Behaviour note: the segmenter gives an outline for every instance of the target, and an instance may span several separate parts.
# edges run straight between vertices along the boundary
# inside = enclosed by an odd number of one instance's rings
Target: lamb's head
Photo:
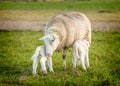
[[[54,34],[48,34],[43,37],[39,39],[42,40],[45,42],[45,51],[46,49],[45,53],[46,51],[46,56],[52,56],[53,52],[55,51],[58,46],[59,42],[60,42],[59,39],[58,35]]]

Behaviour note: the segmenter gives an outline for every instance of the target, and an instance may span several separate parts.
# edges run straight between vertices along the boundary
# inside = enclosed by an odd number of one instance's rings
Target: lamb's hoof
[[[51,73],[54,73],[54,70],[50,70]]]
[[[63,67],[63,70],[66,70],[66,67]]]
[[[35,75],[37,73],[33,71],[32,74]]]
[[[85,69],[82,69],[84,72],[88,70]]]

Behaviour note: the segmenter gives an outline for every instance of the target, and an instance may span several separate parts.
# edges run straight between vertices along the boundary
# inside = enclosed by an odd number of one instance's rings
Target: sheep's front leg
[[[37,58],[34,58],[33,61],[33,69],[32,74],[36,74],[36,71],[38,63]]]
[[[48,74],[47,73],[46,67],[45,63],[47,59],[46,57],[42,57],[40,60],[41,65],[41,69],[44,75]]]
[[[63,62],[63,68],[66,69],[66,56],[67,50],[66,47],[63,51],[63,56],[62,54]]]
[[[48,57],[48,61],[47,61],[50,73],[51,72],[55,72],[53,71],[52,62],[52,57]]]

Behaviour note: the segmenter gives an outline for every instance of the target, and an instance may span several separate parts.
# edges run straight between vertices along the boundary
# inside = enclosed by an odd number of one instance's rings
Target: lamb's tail
[[[35,53],[31,58],[31,60],[37,59],[39,55],[40,50],[39,46],[38,49],[37,47]]]

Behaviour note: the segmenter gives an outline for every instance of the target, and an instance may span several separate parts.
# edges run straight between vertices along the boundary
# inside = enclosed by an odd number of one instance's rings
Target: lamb
[[[89,20],[86,15],[82,14],[84,13],[74,12],[68,12],[70,13],[66,13],[55,16],[50,19],[47,24],[45,28],[45,35],[39,40],[43,40],[45,43],[45,45],[46,51],[45,51],[47,56],[52,56],[53,53],[56,49],[56,51],[59,50],[63,49],[63,66],[65,70],[66,68],[66,55],[68,48],[72,47],[74,42],[77,40],[81,40],[85,39],[85,40],[89,41],[90,45],[91,43],[91,24]]]
[[[45,74],[46,75],[47,74],[46,65],[45,66],[46,60],[49,68],[50,73],[51,72],[54,72],[52,66],[52,57],[47,57],[45,54],[45,46],[44,45],[42,46],[38,46],[36,49],[35,53],[32,57],[31,59],[33,60],[33,69],[32,74],[36,74],[36,71],[38,63],[38,56],[39,56],[42,58],[40,59],[41,69],[44,75]]]
[[[73,56],[72,60],[73,68],[76,69],[76,66],[77,60],[79,64],[82,64],[83,69],[86,70],[86,67],[89,67],[89,61],[88,54],[89,48],[90,46],[88,41],[84,40],[78,40],[74,42],[73,47]]]

